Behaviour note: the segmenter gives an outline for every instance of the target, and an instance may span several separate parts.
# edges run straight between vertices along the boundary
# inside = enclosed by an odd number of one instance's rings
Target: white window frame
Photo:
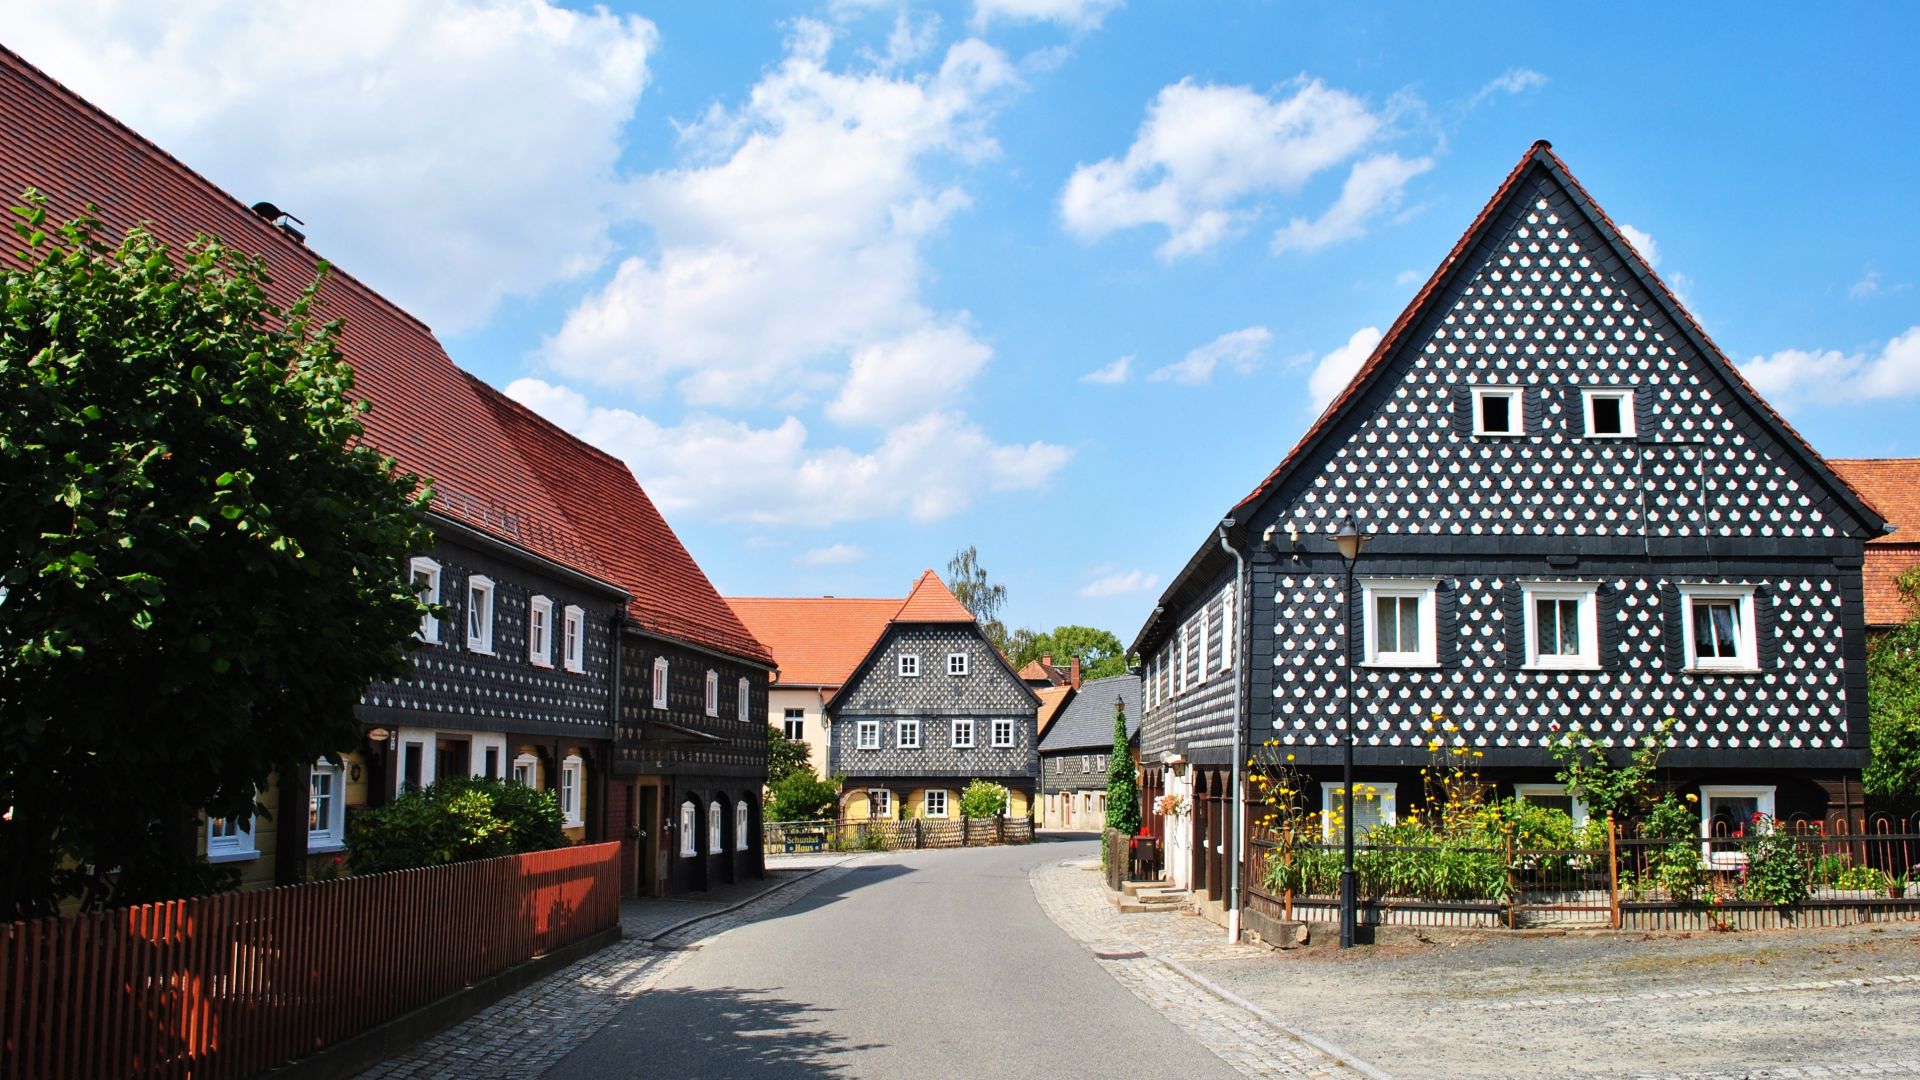
[[[1759,670],[1757,632],[1754,601],[1755,587],[1751,585],[1681,585],[1679,589],[1682,619],[1682,632],[1686,669],[1690,672],[1755,672]],[[1736,624],[1738,655],[1732,658],[1714,657],[1700,657],[1696,654],[1694,633],[1695,629],[1694,606],[1697,601],[1714,602],[1733,602],[1737,605]]]
[[[708,808],[708,845],[707,854],[712,855],[721,854],[723,850],[723,805],[717,800],[710,800]]]
[[[1523,627],[1525,638],[1524,667],[1537,670],[1598,670],[1600,666],[1597,583],[1543,582],[1522,583],[1523,603]],[[1540,654],[1537,631],[1537,605],[1539,601],[1573,601],[1578,604],[1577,615],[1580,651],[1574,655]]]
[[[472,575],[467,579],[465,622],[467,648],[471,651],[488,655],[494,654],[494,643],[496,588],[494,581],[485,575]],[[482,624],[480,632],[475,634],[474,623],[476,610],[481,614]],[[475,598],[476,592],[484,598],[484,602],[478,602]]]
[[[1092,756],[1088,754],[1082,754],[1080,757],[1080,773],[1087,774],[1092,772],[1092,765],[1091,767]]]
[[[995,719],[991,721],[990,736],[991,740],[990,745],[994,748],[1009,748],[1016,745],[1016,739],[1014,723],[1011,719]],[[1002,736],[1003,727],[1005,733],[1004,740]]]
[[[920,674],[920,656],[915,653],[902,653],[898,656],[897,665],[897,672],[900,677],[911,678],[917,678]]]
[[[950,677],[961,677],[969,675],[969,655],[964,652],[955,652],[949,654],[947,658],[947,669]]]
[[[937,818],[943,819],[949,816],[949,792],[945,789],[927,789],[924,794],[925,816],[930,819]],[[937,794],[939,798],[939,807],[937,812],[934,807],[934,798]]]
[[[1633,388],[1593,388],[1582,390],[1583,414],[1583,431],[1586,438],[1599,439],[1617,439],[1632,438],[1637,435],[1634,393]],[[1594,402],[1603,399],[1620,401],[1621,431],[1613,433],[1600,433],[1595,431]]]
[[[425,603],[436,605],[440,603],[441,578],[441,566],[437,561],[426,557],[413,557],[410,563],[410,581],[423,574],[427,577],[426,587],[422,592],[421,598]],[[436,644],[440,642],[440,620],[431,613],[424,613],[421,617],[421,624],[418,633],[420,640]]]
[[[890,820],[892,816],[892,794],[891,789],[867,789],[868,809],[869,819],[881,819]]]
[[[564,607],[563,628],[563,661],[566,669],[577,673],[584,671],[585,613],[581,607],[571,605]]]
[[[309,806],[310,810],[307,849],[310,854],[338,851],[345,849],[345,837],[346,771],[343,765],[321,760],[311,766],[309,783],[310,797]],[[322,778],[328,781],[328,798],[329,821],[324,827],[314,828],[312,820],[318,797],[313,790],[315,781]]]
[[[664,657],[657,657],[653,663],[652,707],[657,710],[665,710],[669,709],[668,695],[670,667],[668,659]]]
[[[1481,437],[1496,437],[1519,436],[1526,434],[1523,387],[1513,385],[1488,385],[1471,387],[1471,396],[1473,435]],[[1507,399],[1511,430],[1493,431],[1484,428],[1483,400],[1495,397]]]
[[[1356,787],[1373,787],[1377,793],[1375,800],[1380,810],[1379,824],[1390,826],[1397,825],[1397,782],[1371,783],[1363,779],[1356,779]],[[1322,782],[1322,807],[1329,811],[1338,808],[1344,812],[1345,805],[1344,784],[1336,781]],[[1343,834],[1343,828],[1336,828],[1330,813],[1322,812],[1321,817],[1323,841],[1331,842]],[[1356,839],[1364,835],[1357,819],[1355,825]],[[1355,799],[1356,811],[1363,800]]]
[[[537,787],[538,778],[538,760],[534,754],[523,753],[518,755],[512,760],[509,771],[509,777],[515,782],[528,787]]]
[[[552,649],[554,630],[554,604],[551,598],[535,594],[531,599],[529,607],[528,641],[529,659],[532,664],[542,667],[552,667]]]
[[[570,754],[563,760],[560,771],[559,798],[565,828],[584,826],[584,761],[580,756]]]
[[[921,749],[921,721],[914,718],[904,718],[896,721],[896,747],[900,749]]]
[[[738,719],[743,723],[750,723],[751,693],[751,684],[748,678],[742,677],[737,680],[737,709]]]
[[[1565,798],[1571,796],[1565,786],[1557,783],[1516,783],[1514,786],[1516,799],[1527,800],[1533,797]],[[1589,820],[1588,808],[1583,798],[1578,795],[1571,795],[1572,819],[1576,826],[1584,826]]]
[[[879,720],[861,720],[856,722],[856,749],[864,751],[877,751],[881,749],[880,725]]]
[[[1222,611],[1222,630],[1221,671],[1231,670],[1234,665],[1237,648],[1237,624],[1235,620],[1236,584],[1231,583],[1224,589]]]
[[[695,857],[699,856],[698,843],[698,807],[696,803],[683,800],[680,805],[680,834],[679,854],[683,857]]]
[[[951,737],[951,744],[953,748],[974,748],[976,737],[976,725],[974,720],[970,718],[955,718],[952,723]]]
[[[783,712],[783,733],[789,741],[802,741],[804,737],[806,715],[804,708],[786,708]]]
[[[1425,668],[1438,667],[1437,638],[1437,579],[1361,579],[1362,595],[1364,666],[1375,667]],[[1378,651],[1375,621],[1376,600],[1387,598],[1401,599],[1412,598],[1419,601],[1420,650],[1414,652],[1399,651],[1386,653]]]
[[[253,818],[231,822],[231,831],[216,833],[216,823],[226,823],[230,820],[209,815],[205,820],[207,862],[216,864],[251,860],[259,857],[252,826]]]
[[[1699,795],[1702,859],[1711,868],[1722,869],[1740,866],[1746,862],[1746,853],[1736,850],[1713,850],[1711,828],[1713,801],[1718,798],[1753,798],[1759,811],[1770,824],[1777,820],[1777,787],[1772,785],[1701,785]]]
[[[708,669],[705,674],[705,714],[710,717],[717,717],[719,713],[719,677],[718,672],[712,669]]]
[[[750,811],[748,803],[744,800],[738,800],[735,805],[736,847],[736,851],[746,851],[749,847],[749,837]]]

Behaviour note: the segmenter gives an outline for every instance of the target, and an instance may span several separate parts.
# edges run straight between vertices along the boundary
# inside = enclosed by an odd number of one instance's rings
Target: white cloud
[[[1158,250],[1164,260],[1205,251],[1234,233],[1259,214],[1266,199],[1297,192],[1312,178],[1353,158],[1383,131],[1385,120],[1351,94],[1302,77],[1271,97],[1247,87],[1198,84],[1189,79],[1164,87],[1150,105],[1134,142],[1124,156],[1077,167],[1061,193],[1061,215],[1067,229],[1088,241],[1131,227],[1159,224],[1169,234]]]
[[[1129,377],[1135,357],[1130,354],[1121,357],[1106,365],[1082,375],[1080,381],[1086,383],[1102,385],[1115,385],[1125,383]]]
[[[532,295],[548,284],[588,272],[608,253],[606,226],[619,187],[620,138],[647,81],[656,28],[639,17],[569,10],[541,0],[212,0],[182,5],[123,0],[26,0],[8,6],[8,45],[246,202],[268,200],[303,218],[311,246],[443,332],[479,326],[503,297]]]
[[[1548,77],[1533,69],[1521,67],[1511,69],[1481,87],[1468,102],[1468,108],[1476,107],[1497,94],[1516,94],[1546,85],[1549,81]]]
[[[809,446],[807,428],[794,416],[771,428],[756,428],[734,420],[697,414],[670,428],[629,410],[594,406],[575,390],[524,377],[506,387],[507,394],[587,441],[625,460],[661,510],[711,521],[818,526],[900,515],[922,522],[945,518],[966,509],[983,493],[1042,489],[1071,458],[1071,450],[1050,443],[997,444],[979,427],[953,412],[932,413],[890,430],[872,451]]]
[[[1398,272],[1394,280],[1396,285],[1403,286],[1414,284],[1424,280],[1423,272],[1413,269],[1409,269]]]
[[[974,22],[977,27],[984,27],[995,19],[1011,21],[1046,21],[1081,30],[1096,28],[1110,11],[1122,6],[1122,0],[974,0]]]
[[[1190,351],[1182,360],[1155,370],[1148,377],[1150,381],[1172,381],[1190,385],[1204,384],[1210,381],[1218,365],[1224,361],[1241,373],[1249,373],[1253,369],[1271,341],[1271,334],[1267,327],[1257,325],[1223,334],[1212,341]]]
[[[795,561],[803,565],[812,566],[822,566],[845,565],[862,561],[866,556],[866,551],[858,546],[845,543],[836,543],[829,546],[811,549],[797,557]]]
[[[1862,352],[1783,350],[1764,357],[1757,356],[1739,366],[1741,372],[1763,396],[1783,407],[1798,403],[1841,404],[1920,395],[1920,326],[1915,326],[1887,342],[1875,355]]]
[[[1137,569],[1104,575],[1088,583],[1079,590],[1079,596],[1090,598],[1103,598],[1153,590],[1161,581],[1158,575]]]
[[[1630,224],[1622,223],[1618,227],[1620,232],[1640,255],[1650,268],[1657,268],[1660,261],[1658,244],[1650,234]]]
[[[1315,412],[1325,409],[1351,382],[1362,364],[1379,344],[1383,333],[1376,327],[1370,326],[1356,331],[1346,343],[1321,357],[1309,378],[1309,393]]]
[[[826,415],[841,423],[883,426],[944,406],[950,406],[990,359],[993,351],[973,338],[965,329],[952,326],[926,326],[901,337],[871,344],[853,355],[849,377],[838,397],[827,406]]]
[[[1911,283],[1902,283],[1886,284],[1878,270],[1869,268],[1864,272],[1863,276],[1848,289],[1848,298],[1856,300],[1863,300],[1885,295],[1893,295],[1906,291],[1911,287]]]
[[[837,71],[826,66],[835,30],[803,19],[792,28],[784,61],[764,75],[737,109],[715,105],[681,132],[687,164],[647,176],[633,186],[636,211],[652,226],[658,252],[624,259],[611,281],[576,307],[542,349],[545,361],[564,375],[653,394],[672,382],[687,400],[698,405],[736,405],[830,391],[854,354],[962,321],[964,313],[933,313],[922,300],[923,241],[970,204],[965,191],[938,178],[936,164],[977,162],[998,151],[983,127],[999,91],[1016,84],[1014,70],[1001,52],[975,39],[957,42],[929,72]],[[862,418],[888,411],[858,370],[841,410]]]
[[[1426,157],[1410,160],[1389,153],[1366,158],[1353,166],[1336,202],[1315,220],[1295,218],[1275,233],[1272,246],[1276,253],[1292,250],[1313,252],[1338,242],[1364,235],[1370,220],[1397,207],[1403,201],[1406,182],[1432,168],[1433,159]]]

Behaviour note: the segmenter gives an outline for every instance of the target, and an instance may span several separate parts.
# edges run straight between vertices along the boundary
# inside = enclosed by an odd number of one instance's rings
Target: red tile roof
[[[1051,726],[1077,691],[1071,685],[1060,685],[1034,689],[1034,693],[1040,700],[1040,706],[1037,712],[1037,723],[1036,738],[1044,737]]]
[[[973,622],[976,618],[955,596],[933,569],[927,569],[916,583],[909,595],[893,617],[893,621],[905,623],[936,623]]]
[[[579,535],[586,538],[613,579],[631,594],[627,614],[647,631],[763,664],[774,664],[774,655],[722,599],[623,462],[579,440],[470,374],[468,379],[479,398],[487,404],[500,427],[521,453]]]
[[[779,669],[776,686],[798,686],[836,689],[842,685],[879,638],[901,603],[895,599],[818,597],[814,598],[727,598],[726,602],[753,636],[767,645]]]
[[[495,538],[605,581],[608,572],[491,418],[491,414],[426,326],[345,272],[331,268],[320,292],[322,316],[344,321],[339,347],[356,372],[356,392],[373,404],[364,419],[368,442],[435,484],[434,510]],[[263,259],[270,271],[270,298],[284,308],[314,279],[319,256],[201,176],[4,48],[0,50],[0,191],[10,204],[29,186],[48,196],[50,216],[61,221],[92,205],[106,241],[141,223],[170,246],[184,247],[201,234],[218,236],[231,247]]]
[[[1870,626],[1892,626],[1909,620],[1919,611],[1901,594],[1893,582],[1901,575],[1920,566],[1920,458],[1897,459],[1829,459],[1829,465],[1898,530],[1868,542],[1863,572],[1866,622]]]

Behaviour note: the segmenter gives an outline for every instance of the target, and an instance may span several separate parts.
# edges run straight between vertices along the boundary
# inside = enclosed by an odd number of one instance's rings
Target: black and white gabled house
[[[1133,645],[1146,662],[1142,748],[1149,798],[1163,791],[1193,796],[1191,818],[1166,820],[1174,879],[1221,897],[1228,855],[1235,680],[1248,743],[1275,737],[1318,782],[1339,780],[1345,656],[1352,650],[1358,778],[1381,792],[1360,819],[1403,815],[1420,796],[1419,768],[1428,758],[1422,720],[1441,710],[1503,793],[1555,797],[1547,740],[1570,724],[1624,746],[1671,716],[1679,721],[1662,780],[1700,796],[1704,829],[1759,813],[1821,820],[1860,812],[1859,773],[1867,753],[1861,565],[1865,546],[1886,524],[1745,381],[1544,142],[1534,144],[1338,398],[1272,473],[1230,511],[1225,537],[1244,559],[1244,573],[1213,532],[1167,590]],[[1347,514],[1372,538],[1355,564],[1353,596],[1344,595],[1346,564],[1329,539]]]

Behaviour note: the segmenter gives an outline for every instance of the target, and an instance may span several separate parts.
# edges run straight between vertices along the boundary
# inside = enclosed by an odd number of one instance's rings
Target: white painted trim
[[[750,722],[751,688],[750,680],[745,677],[740,677],[737,683],[737,707],[738,719],[744,723]]]
[[[1759,670],[1757,634],[1753,585],[1680,585],[1679,590],[1682,619],[1681,629],[1685,654],[1685,667],[1690,672],[1755,672]],[[1737,656],[1730,658],[1698,657],[1694,648],[1694,601],[1733,601],[1736,605]]]
[[[893,814],[892,801],[892,793],[890,789],[882,788],[878,789],[867,789],[869,819],[891,819]],[[876,805],[879,812],[876,813]]]
[[[1343,811],[1346,801],[1343,782],[1328,781],[1322,783],[1322,808],[1321,818],[1323,841],[1331,841],[1343,836],[1343,830],[1336,830],[1330,812],[1337,804]],[[1379,824],[1391,826],[1397,824],[1397,782],[1371,783],[1363,778],[1356,778],[1356,787],[1373,787],[1379,795],[1375,801],[1379,808]],[[1357,812],[1364,800],[1356,798],[1355,833],[1357,843],[1364,835]]]
[[[722,840],[724,829],[723,805],[717,800],[710,800],[708,807],[707,855],[722,854],[723,847]]]
[[[657,710],[665,710],[669,708],[668,694],[670,674],[670,666],[667,657],[656,657],[653,666],[653,682],[651,696],[652,707]]]
[[[880,724],[879,720],[858,720],[856,724],[856,750],[875,751],[881,749]]]
[[[561,763],[558,788],[564,827],[572,828],[584,825],[585,820],[584,761],[579,755],[569,754]]]
[[[435,560],[425,557],[414,557],[410,564],[410,581],[422,574],[427,575],[428,585],[420,599],[429,604],[440,604],[441,584],[441,565]],[[440,643],[440,621],[433,614],[422,614],[418,635],[421,640],[431,643]]]
[[[735,804],[734,812],[735,816],[736,846],[736,851],[745,851],[749,849],[750,811],[748,804],[745,800],[738,800]]]
[[[1517,385],[1488,385],[1471,387],[1472,428],[1474,436],[1491,436],[1496,437],[1524,435],[1526,431],[1524,401],[1524,388]],[[1491,397],[1501,397],[1509,400],[1509,418],[1513,424],[1510,430],[1490,431],[1483,426],[1482,400]]]
[[[541,595],[534,595],[529,603],[528,639],[529,662],[540,667],[552,667],[552,649],[554,633],[554,603],[551,598]]]
[[[705,714],[710,717],[717,717],[719,713],[719,677],[718,672],[712,669],[708,669],[705,674]]]
[[[951,730],[951,744],[953,748],[974,748],[976,739],[976,722],[970,718],[954,718]],[[961,734],[964,725],[965,736],[963,741]]]
[[[969,655],[964,652],[954,652],[947,655],[947,665],[949,677],[959,677],[969,675]]]
[[[1586,388],[1582,390],[1583,433],[1586,438],[1597,439],[1617,439],[1632,438],[1637,435],[1637,421],[1633,388]],[[1615,399],[1620,401],[1621,431],[1613,433],[1597,433],[1594,429],[1595,425],[1593,404],[1596,399]]]
[[[679,854],[683,857],[695,857],[699,856],[698,845],[698,803],[682,799],[680,806],[680,835]]]
[[[539,787],[539,759],[534,755],[527,752],[516,756],[509,765],[508,778],[529,787]],[[520,769],[526,769],[526,775],[523,781],[517,774]]]
[[[944,819],[949,816],[951,799],[949,791],[945,789],[930,788],[923,791],[923,804],[925,808],[926,817],[930,819]],[[940,810],[936,813],[932,806],[932,797],[937,793],[940,798]]]
[[[468,577],[466,587],[466,609],[464,613],[466,626],[466,645],[469,650],[481,654],[492,655],[494,651],[496,588],[494,581],[490,577],[475,574]],[[481,625],[477,633],[474,626],[476,612],[481,616]],[[483,601],[475,601],[476,592],[483,597]]]
[[[1515,783],[1515,797],[1526,800],[1532,797],[1572,798],[1572,816],[1575,826],[1585,826],[1589,817],[1588,809],[1584,799],[1577,795],[1571,795],[1563,785],[1555,783]]]
[[[897,659],[897,672],[899,677],[916,678],[920,676],[920,656],[916,653],[900,653]]]
[[[1437,667],[1437,579],[1361,578],[1358,582],[1362,588],[1363,646],[1363,665],[1373,667]],[[1375,621],[1376,599],[1415,599],[1418,603],[1418,621],[1421,638],[1419,650],[1414,652],[1398,651],[1386,653],[1378,651]]]
[[[578,673],[584,671],[584,646],[586,633],[584,608],[570,605],[564,608],[562,636],[564,665],[567,670]]]
[[[1523,602],[1524,666],[1532,670],[1598,670],[1600,665],[1597,593],[1599,582],[1544,582],[1522,583]],[[1574,655],[1540,654],[1538,650],[1537,603],[1543,600],[1576,602],[1580,652]]]
[[[215,864],[248,861],[259,857],[252,826],[253,818],[249,817],[245,822],[236,822],[232,836],[215,836],[214,823],[217,819],[207,815],[202,821],[206,837],[206,857],[208,862]]]
[[[1711,834],[1712,804],[1715,798],[1754,798],[1758,810],[1770,823],[1777,818],[1777,787],[1772,785],[1701,785],[1699,795],[1702,859],[1710,868],[1723,869],[1742,865],[1747,861],[1744,851],[1712,850],[1711,841],[1715,839]]]
[[[345,845],[346,774],[344,766],[322,760],[314,763],[310,770],[308,852],[315,853],[342,849]],[[313,792],[313,781],[322,777],[328,778],[328,796],[329,824],[315,829],[312,821],[317,800]]]
[[[990,744],[992,748],[1009,748],[1015,746],[1017,742],[1017,733],[1012,720],[1006,719],[995,719],[990,722]],[[1002,724],[1007,732],[1004,742],[1000,736]]]
[[[896,721],[896,747],[900,749],[920,749],[922,742],[921,738],[922,730],[921,720],[914,718],[903,718]]]

